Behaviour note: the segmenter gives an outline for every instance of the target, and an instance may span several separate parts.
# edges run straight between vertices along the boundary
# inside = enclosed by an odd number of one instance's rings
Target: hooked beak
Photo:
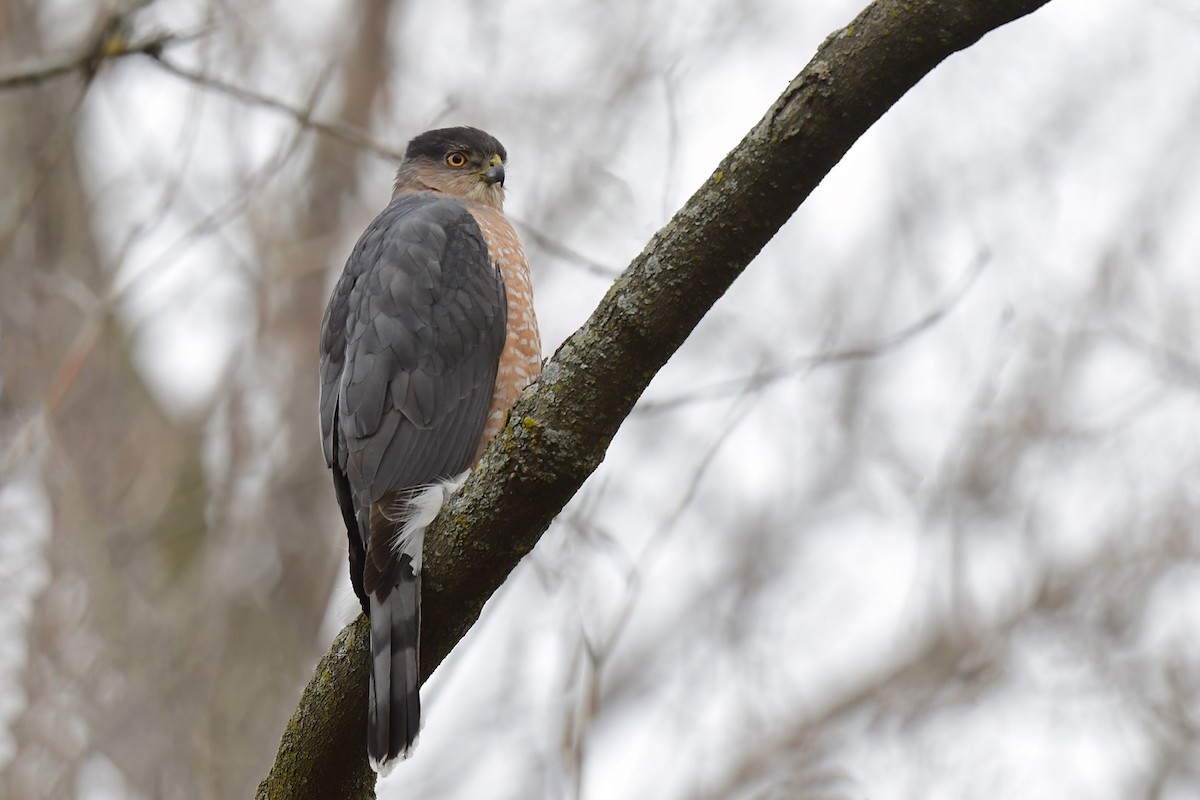
[[[498,183],[503,186],[505,178],[505,169],[499,155],[493,155],[491,162],[491,166],[482,175],[482,179],[489,184],[494,184]]]
[[[487,183],[492,184],[498,183],[503,186],[505,178],[505,172],[503,164],[497,164],[483,173],[483,178]]]

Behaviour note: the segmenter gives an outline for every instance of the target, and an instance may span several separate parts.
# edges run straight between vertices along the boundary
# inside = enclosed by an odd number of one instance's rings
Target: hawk
[[[320,422],[324,455],[348,533],[351,582],[370,622],[372,651],[368,717],[368,757],[373,768],[382,774],[411,753],[419,730],[419,660],[420,576],[424,530],[503,425],[508,408],[540,371],[541,355],[527,260],[516,232],[503,213],[506,150],[494,137],[473,127],[431,130],[412,139],[396,174],[392,199],[356,242],[325,311],[320,341]]]

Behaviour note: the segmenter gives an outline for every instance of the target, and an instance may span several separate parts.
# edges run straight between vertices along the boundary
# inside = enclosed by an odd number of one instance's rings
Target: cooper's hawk
[[[507,410],[540,369],[540,343],[534,314],[528,264],[518,237],[502,211],[506,150],[494,137],[471,127],[427,131],[413,139],[397,172],[392,201],[364,232],[352,251],[325,312],[320,345],[320,416],[324,453],[348,532],[351,581],[371,624],[372,661],[370,675],[368,754],[373,768],[382,773],[411,752],[419,732],[419,658],[420,576],[423,534],[447,495],[458,488],[490,439],[501,429]]]

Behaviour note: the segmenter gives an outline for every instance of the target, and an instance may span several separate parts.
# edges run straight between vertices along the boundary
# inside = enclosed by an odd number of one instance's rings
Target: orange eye
[[[460,168],[466,165],[467,161],[467,157],[464,153],[455,151],[450,153],[446,156],[446,163],[450,166],[456,168]]]

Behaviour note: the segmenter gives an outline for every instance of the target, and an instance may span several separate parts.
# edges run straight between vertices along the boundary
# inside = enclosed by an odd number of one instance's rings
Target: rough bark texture
[[[258,787],[255,800],[280,800],[284,798],[374,798],[375,775],[369,766],[366,753],[366,710],[368,698],[369,622],[362,615],[341,632],[318,664],[297,709],[288,723],[271,774]]]
[[[476,620],[484,604],[601,461],[610,441],[655,373],[686,339],[697,323],[865,130],[938,63],[991,30],[1036,10],[1049,0],[975,0],[959,2],[886,0],[869,5],[849,26],[832,34],[760,121],[618,279],[585,325],[569,338],[549,360],[539,381],[527,390],[513,410],[508,426],[488,449],[462,491],[450,501],[426,534],[423,588],[422,672],[427,677]],[[361,742],[366,723],[365,701],[344,717],[345,729],[312,728],[325,739],[304,749],[329,748],[323,770],[338,771],[354,763],[345,757],[345,742]],[[365,667],[350,660],[328,673],[330,683],[316,687],[338,698],[363,695]],[[307,707],[319,716],[327,713],[308,692],[286,732],[275,771],[286,767]],[[270,797],[311,796],[302,791]],[[366,648],[352,651],[365,662]],[[323,676],[328,657],[317,670]]]

